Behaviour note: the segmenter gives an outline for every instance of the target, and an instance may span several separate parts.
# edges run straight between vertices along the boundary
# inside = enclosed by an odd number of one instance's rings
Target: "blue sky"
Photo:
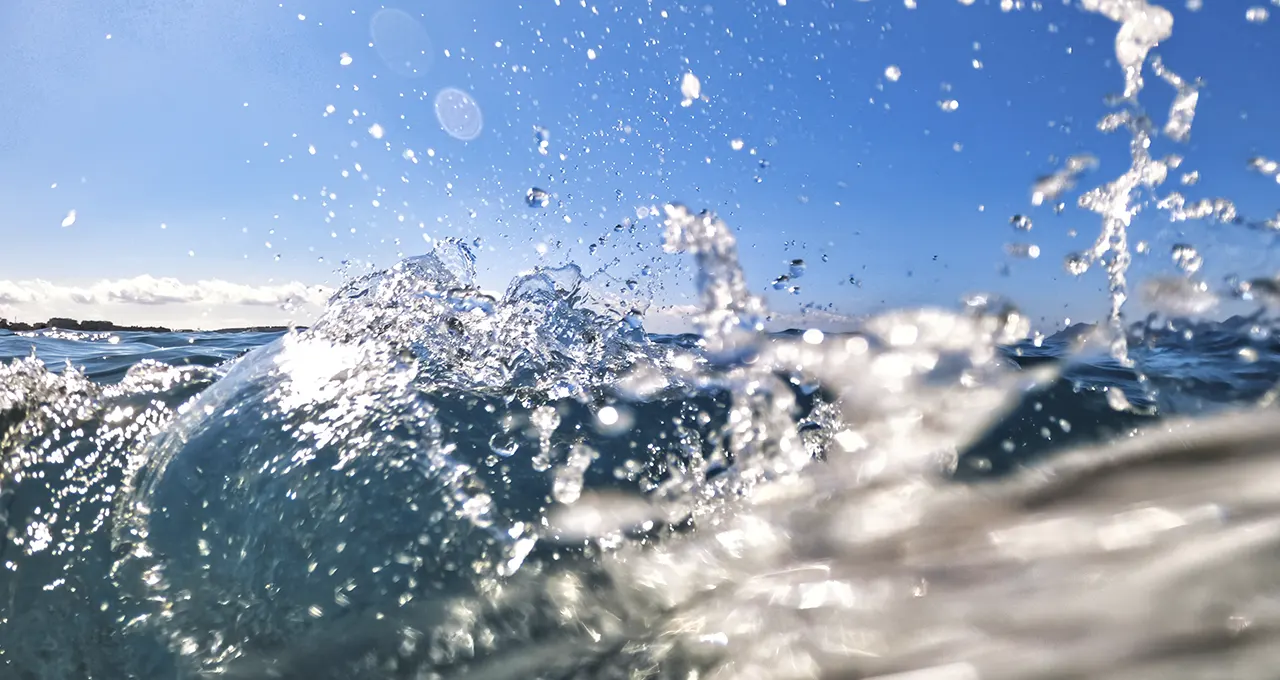
[[[1091,153],[1102,161],[1080,188],[1102,183],[1127,169],[1127,136],[1094,130],[1123,79],[1113,55],[1115,23],[1054,0],[1006,13],[994,2],[875,0],[720,2],[441,1],[362,6],[331,2],[12,0],[0,6],[0,35],[10,54],[0,66],[0,206],[0,281],[43,279],[64,287],[149,275],[191,281],[216,279],[246,286],[337,285],[342,261],[383,266],[428,247],[422,236],[478,239],[482,284],[499,289],[520,269],[567,260],[644,283],[660,304],[686,304],[692,291],[687,261],[660,253],[660,224],[636,211],[672,200],[718,210],[738,232],[748,277],[783,312],[811,303],[852,314],[893,306],[952,303],[966,291],[1002,292],[1047,323],[1105,314],[1105,278],[1096,269],[1078,280],[1063,272],[1062,257],[1092,244],[1099,218],[1075,207],[1072,191],[1064,215],[1030,205],[1030,185],[1072,154]],[[1280,184],[1247,168],[1252,156],[1280,158],[1280,97],[1272,70],[1280,60],[1280,6],[1269,22],[1246,21],[1246,3],[1212,2],[1195,13],[1173,2],[1174,37],[1156,49],[1171,69],[1205,81],[1189,145],[1157,138],[1154,154],[1179,153],[1187,160],[1160,192],[1179,189],[1191,198],[1228,196],[1244,214],[1269,219],[1280,206]],[[1274,275],[1271,236],[1223,225],[1171,222],[1150,209],[1135,222],[1132,239],[1150,241],[1152,254],[1135,265],[1136,278],[1171,269],[1168,249],[1183,241],[1201,247],[1211,284],[1226,274]],[[442,130],[432,103],[445,87],[470,93],[484,117],[480,136],[464,142]],[[1162,126],[1174,91],[1150,74],[1141,102]],[[798,295],[772,291],[769,284],[796,257],[808,262]],[[1013,240],[1039,245],[1039,260],[1010,260],[1002,251]],[[135,320],[190,313],[153,304],[127,310]],[[695,73],[704,98],[682,107],[681,78]],[[529,208],[523,198],[534,185],[553,195],[547,208]],[[1020,212],[1035,221],[1030,233],[1014,232],[1008,220]],[[547,156],[539,153],[534,126],[548,130]],[[1199,170],[1200,184],[1181,188],[1179,174]],[[391,60],[415,54],[417,73]],[[634,232],[613,230],[627,218],[638,225]],[[280,312],[259,304],[253,320]]]

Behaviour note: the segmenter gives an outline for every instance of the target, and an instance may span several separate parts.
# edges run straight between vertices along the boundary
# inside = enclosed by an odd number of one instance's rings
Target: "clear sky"
[[[284,320],[283,301],[312,312],[344,267],[385,266],[430,247],[425,237],[476,240],[483,285],[499,290],[522,268],[570,261],[648,286],[659,305],[688,304],[692,290],[686,259],[660,253],[660,223],[646,212],[668,200],[717,209],[738,232],[748,277],[774,308],[791,313],[809,304],[852,315],[902,305],[951,304],[966,292],[1001,292],[1050,326],[1065,318],[1096,319],[1106,312],[1105,277],[1095,268],[1079,280],[1063,271],[1063,256],[1092,244],[1100,220],[1074,205],[1079,189],[1065,195],[1066,212],[1030,205],[1030,186],[1073,154],[1093,153],[1101,165],[1081,179],[1080,190],[1109,180],[1127,169],[1127,136],[1094,129],[1124,79],[1114,59],[1116,24],[1060,0],[1021,3],[1005,12],[998,0],[786,0],[709,2],[536,0],[439,0],[382,5],[314,0],[273,3],[244,0],[10,0],[0,5],[0,89],[0,314],[39,319],[53,314],[206,326]],[[1159,194],[1231,198],[1244,215],[1267,220],[1280,209],[1280,183],[1248,167],[1252,157],[1280,158],[1280,8],[1265,1],[1210,0],[1196,12],[1179,1],[1163,3],[1175,16],[1174,36],[1155,50],[1175,72],[1204,81],[1189,144],[1157,137],[1153,153],[1186,156]],[[1275,275],[1271,235],[1216,223],[1174,223],[1150,207],[1135,222],[1132,239],[1151,243],[1134,273],[1173,272],[1169,249],[1184,241],[1200,247],[1211,286],[1228,274]],[[1141,102],[1162,127],[1175,90],[1149,73]],[[796,295],[769,286],[798,257],[807,264]],[[1011,259],[1004,250],[1013,241],[1039,246],[1038,260]],[[682,84],[690,72],[700,82],[700,98],[685,105]],[[550,194],[546,207],[525,204],[531,186]],[[1030,233],[1010,228],[1015,213],[1032,218]],[[1252,5],[1270,7],[1271,19],[1245,18]],[[1178,178],[1198,170],[1200,183],[1183,187]]]

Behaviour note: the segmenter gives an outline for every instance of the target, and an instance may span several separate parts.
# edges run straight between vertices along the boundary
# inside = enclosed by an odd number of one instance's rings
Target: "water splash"
[[[1066,260],[1076,275],[1109,256],[1115,362],[1096,365],[1105,378],[1056,380],[1072,363],[1050,364],[1026,317],[1001,299],[975,294],[956,309],[897,310],[862,319],[856,333],[764,334],[765,302],[750,292],[732,231],[715,214],[666,205],[665,247],[697,262],[700,334],[657,341],[643,334],[644,303],[627,284],[568,265],[526,271],[499,294],[478,289],[471,249],[455,240],[342,287],[318,323],[218,371],[141,366],[116,389],[20,360],[0,369],[0,492],[18,540],[6,545],[3,589],[23,618],[0,620],[0,653],[50,677],[75,677],[83,668],[107,677],[174,677],[200,670],[229,677],[711,677],[733,679],[840,677],[1166,677],[1266,676],[1276,667],[1277,428],[1269,411],[1230,415],[1203,424],[1142,422],[1177,403],[1118,388],[1130,357],[1120,312],[1127,293],[1128,235],[1136,193],[1160,185],[1176,163],[1149,157],[1152,129],[1137,111],[1142,64],[1173,28],[1168,13],[1143,1],[1085,0],[1084,7],[1120,23],[1115,52],[1125,70],[1125,106],[1099,127],[1130,132],[1132,168],[1079,202],[1103,217],[1103,233],[1093,248]],[[1270,330],[1253,318],[1235,334],[1151,320],[1141,339],[1154,344],[1145,372],[1195,337],[1231,356],[1208,374],[1262,372]],[[989,474],[1018,447],[1008,430],[1027,425],[1044,441],[1082,431],[1098,406],[1115,410],[1124,444],[1068,453],[980,485],[955,480]],[[1149,303],[1170,313],[1199,314],[1217,301],[1196,274],[1199,255],[1174,252],[1185,273],[1142,286]],[[1152,68],[1178,91],[1164,134],[1186,141],[1194,114],[1195,90],[1156,61]],[[1081,156],[1038,184],[1032,199],[1056,200],[1094,160]],[[1280,300],[1275,280],[1234,282],[1239,297]],[[1229,203],[1187,204],[1168,198],[1173,215],[1228,214]],[[1064,393],[1085,406],[1070,418],[1043,405]],[[682,83],[686,106],[701,97],[700,82],[688,73]],[[1170,381],[1191,370],[1173,360]]]
[[[732,352],[756,340],[763,327],[765,308],[762,300],[750,293],[745,278],[737,264],[736,239],[725,223],[712,213],[706,212],[696,215],[683,205],[670,204],[664,207],[666,213],[664,247],[669,252],[687,252],[694,255],[698,264],[698,287],[703,302],[702,311],[695,320],[711,353]]]
[[[1129,251],[1127,229],[1140,208],[1135,195],[1141,189],[1152,189],[1166,181],[1169,167],[1167,162],[1154,160],[1150,153],[1152,134],[1150,121],[1139,112],[1138,96],[1144,86],[1142,70],[1151,49],[1173,34],[1173,17],[1166,9],[1140,0],[1082,0],[1082,7],[1121,24],[1115,39],[1115,55],[1124,72],[1123,102],[1128,108],[1107,115],[1097,126],[1101,132],[1112,132],[1123,128],[1129,132],[1131,167],[1116,179],[1081,195],[1078,205],[1102,216],[1103,228],[1092,249],[1085,254],[1090,261],[1097,261],[1110,254],[1110,260],[1106,263],[1111,301],[1109,320],[1113,337],[1111,349],[1112,356],[1123,365],[1131,365],[1123,323],[1123,308],[1128,296],[1126,275],[1132,257]],[[1154,67],[1157,73],[1178,90],[1166,130],[1171,130],[1175,138],[1188,140],[1196,99],[1195,92],[1177,75],[1156,60]]]
[[[1164,131],[1165,135],[1177,142],[1184,143],[1189,141],[1191,129],[1199,99],[1199,83],[1188,83],[1182,78],[1165,67],[1162,59],[1157,57],[1152,60],[1152,71],[1175,88],[1177,92],[1171,105]]]

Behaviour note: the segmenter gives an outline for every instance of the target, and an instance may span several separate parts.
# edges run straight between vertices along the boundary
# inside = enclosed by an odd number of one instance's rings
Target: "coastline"
[[[197,332],[220,333],[260,333],[285,332],[295,328],[290,326],[263,326],[211,329],[177,329],[158,326],[141,326],[123,325],[101,320],[81,320],[59,317],[54,317],[42,322],[26,323],[0,318],[0,331],[9,331],[13,333],[47,330],[57,330],[87,332],[139,332],[162,333],[193,333]]]

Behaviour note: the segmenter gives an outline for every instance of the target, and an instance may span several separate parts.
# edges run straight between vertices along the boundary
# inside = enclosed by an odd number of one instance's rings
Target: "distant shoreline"
[[[110,321],[94,320],[79,320],[67,318],[54,317],[44,322],[25,323],[0,318],[0,329],[17,333],[52,329],[68,331],[93,332],[140,332],[163,333],[193,333],[198,332],[221,333],[238,333],[253,332],[257,333],[286,332],[296,327],[286,326],[260,326],[214,329],[176,329],[159,326],[143,326],[121,325]]]

